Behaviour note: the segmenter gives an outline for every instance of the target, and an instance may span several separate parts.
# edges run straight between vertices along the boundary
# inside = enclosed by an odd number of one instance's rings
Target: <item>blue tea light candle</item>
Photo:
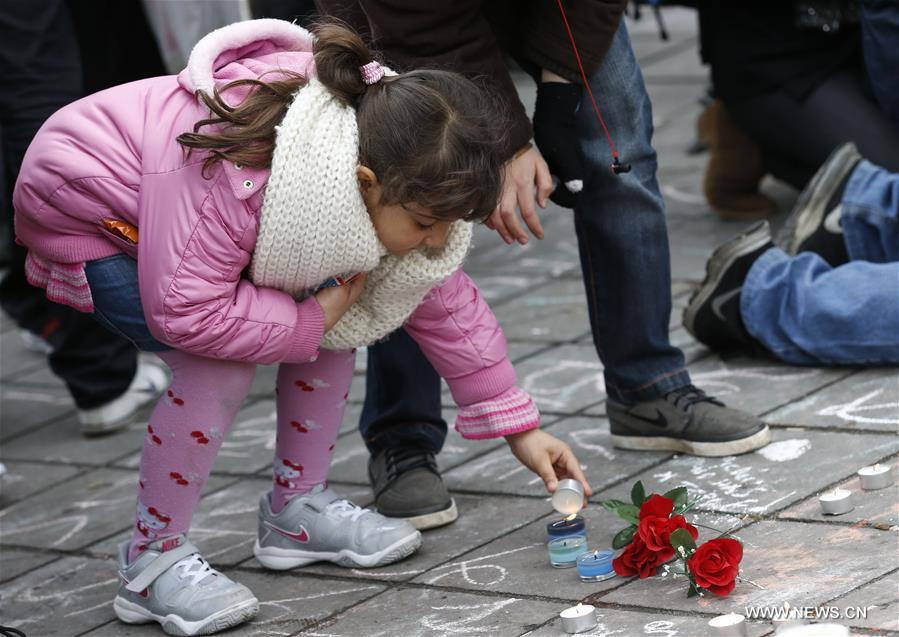
[[[564,519],[548,523],[546,528],[549,540],[557,539],[572,536],[579,536],[587,538],[587,534],[585,526],[585,520],[580,516],[572,515]]]
[[[586,537],[580,536],[570,536],[552,540],[547,543],[551,565],[556,568],[570,568],[576,566],[578,557],[588,551]]]
[[[612,564],[615,554],[614,550],[605,550],[599,551],[587,552],[578,556],[576,564],[580,578],[583,582],[596,582],[606,580],[616,576]]]

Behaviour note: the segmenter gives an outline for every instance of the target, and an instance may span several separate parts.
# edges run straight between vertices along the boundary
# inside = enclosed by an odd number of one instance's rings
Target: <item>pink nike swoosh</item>
[[[265,520],[264,525],[273,531],[295,541],[305,543],[309,541],[309,536],[305,528],[301,524],[299,533],[291,532],[280,528],[266,521]]]

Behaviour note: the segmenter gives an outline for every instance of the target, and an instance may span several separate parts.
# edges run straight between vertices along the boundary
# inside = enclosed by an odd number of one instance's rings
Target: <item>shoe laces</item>
[[[368,509],[360,507],[345,499],[339,499],[332,502],[325,507],[325,511],[336,515],[342,518],[346,518],[354,522],[367,513]]]
[[[665,397],[676,407],[686,411],[694,405],[703,402],[708,402],[723,407],[725,404],[714,397],[708,395],[702,390],[691,384],[666,393]]]
[[[413,447],[402,447],[395,449],[387,449],[386,454],[388,481],[392,481],[402,474],[418,468],[424,468],[438,475],[436,461],[432,453]]]
[[[181,580],[189,580],[189,585],[195,585],[199,583],[207,577],[213,575],[218,575],[218,572],[214,569],[201,557],[199,553],[194,553],[174,564],[174,566]]]

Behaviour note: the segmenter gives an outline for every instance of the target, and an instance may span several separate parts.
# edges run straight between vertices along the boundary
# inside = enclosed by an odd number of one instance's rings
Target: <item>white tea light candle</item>
[[[563,629],[566,633],[575,634],[588,631],[596,627],[598,623],[595,612],[595,606],[580,603],[576,606],[563,610],[560,614]]]
[[[826,492],[819,497],[819,502],[823,513],[829,515],[841,515],[852,511],[854,507],[852,500],[852,493],[845,489],[836,488],[832,491]]]
[[[579,481],[572,479],[564,479],[559,482],[555,491],[552,496],[551,500],[553,508],[560,513],[567,515],[578,513],[583,508],[584,502],[584,490],[583,486]]]
[[[726,615],[722,615],[709,620],[708,625],[711,630],[710,635],[726,637],[747,637],[747,632],[745,618],[742,614],[731,613]]]
[[[886,465],[876,464],[874,465],[861,468],[857,473],[860,479],[861,485],[864,490],[875,490],[884,488],[893,484],[892,465]]]

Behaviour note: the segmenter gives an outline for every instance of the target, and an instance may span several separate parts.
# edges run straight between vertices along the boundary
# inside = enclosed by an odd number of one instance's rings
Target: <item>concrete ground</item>
[[[754,454],[716,459],[621,451],[611,446],[600,365],[591,341],[570,212],[552,207],[543,214],[547,239],[510,248],[482,228],[468,270],[478,281],[506,330],[521,383],[540,402],[546,429],[570,443],[586,466],[598,499],[623,496],[636,478],[657,492],[681,485],[704,497],[696,521],[723,529],[736,527],[745,547],[742,581],[729,598],[686,599],[684,580],[618,578],[598,584],[582,584],[572,570],[552,570],[546,557],[544,525],[555,517],[537,480],[515,463],[502,441],[466,441],[453,433],[439,459],[462,515],[454,525],[426,533],[423,549],[402,563],[368,571],[316,566],[292,572],[267,572],[252,558],[257,495],[268,487],[274,432],[273,369],[261,369],[255,389],[223,447],[195,519],[191,536],[213,564],[252,588],[262,602],[257,620],[227,634],[243,636],[561,636],[558,612],[584,598],[598,607],[599,626],[587,635],[703,636],[713,615],[770,605],[865,607],[868,617],[839,619],[857,635],[899,635],[899,499],[896,488],[862,493],[854,475],[858,468],[878,461],[895,463],[899,442],[899,372],[895,369],[797,368],[758,358],[722,358],[694,342],[680,325],[680,314],[714,247],[746,225],[717,219],[704,202],[700,187],[706,156],[687,156],[708,73],[699,65],[694,15],[687,11],[666,11],[672,38],[662,43],[650,18],[630,25],[654,106],[661,183],[667,200],[673,264],[672,341],[685,349],[696,385],[771,422],[775,442]],[[93,637],[160,635],[158,626],[129,627],[115,620],[111,604],[117,585],[111,554],[131,526],[144,419],[117,435],[91,440],[80,437],[72,404],[41,356],[26,351],[9,320],[2,325],[2,421],[0,457],[9,470],[0,489],[0,624],[18,627],[32,637],[89,635]],[[332,470],[333,487],[362,505],[372,500],[365,476],[366,452],[355,429],[365,382],[357,377]],[[856,509],[847,515],[825,518],[819,513],[817,494],[836,485],[856,491]],[[607,547],[622,523],[596,504],[586,510],[591,547]],[[765,185],[781,204],[780,222],[797,194],[773,182]],[[770,622],[751,622],[751,637],[773,634]],[[533,101],[533,88],[522,78],[522,99]]]

